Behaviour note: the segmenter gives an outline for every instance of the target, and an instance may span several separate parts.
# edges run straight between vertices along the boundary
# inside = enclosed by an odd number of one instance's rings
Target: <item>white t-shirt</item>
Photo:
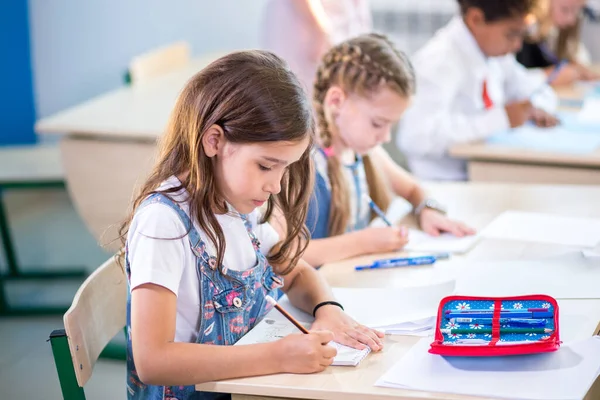
[[[163,203],[154,203],[146,206],[135,214],[127,236],[128,248],[128,257],[131,273],[131,289],[147,283],[163,286],[177,295],[177,309],[175,342],[194,342],[197,338],[200,314],[199,280],[196,264],[196,257],[191,249],[185,227],[176,211]],[[241,216],[228,213],[216,216],[224,234],[226,246],[223,262],[228,269],[243,271],[256,265],[257,257]],[[261,252],[266,255],[279,240],[279,236],[269,223],[259,224],[261,216],[258,210],[254,210],[248,217],[261,244]],[[201,229],[196,220],[193,225],[205,243],[207,253],[216,256],[215,248]],[[163,190],[180,185],[178,178],[173,176],[160,185],[159,190]],[[175,201],[183,201],[187,196],[187,192],[182,191],[169,195]],[[178,205],[189,215],[189,203],[183,202]],[[165,240],[182,236],[182,239]]]

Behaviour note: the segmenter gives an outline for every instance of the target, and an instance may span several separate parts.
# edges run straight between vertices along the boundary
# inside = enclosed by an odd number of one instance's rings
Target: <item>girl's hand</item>
[[[475,234],[475,230],[472,228],[460,222],[452,220],[443,214],[435,210],[425,208],[421,211],[420,218],[420,225],[422,230],[426,233],[432,236],[439,236],[441,233],[448,232],[458,237],[462,237]]]
[[[383,347],[383,343],[384,333],[367,327],[356,322],[337,306],[333,305],[327,305],[317,309],[316,318],[311,329],[322,330],[326,329],[334,333],[333,340],[338,343],[358,349],[363,349],[368,346],[374,351],[380,351]]]
[[[360,231],[360,242],[365,248],[365,253],[382,253],[395,251],[399,250],[408,243],[408,231],[406,227],[379,227],[375,228],[366,228]]]
[[[292,334],[276,342],[279,347],[278,354],[280,358],[281,371],[285,373],[296,373],[303,374],[320,372],[333,363],[333,358],[337,355],[337,350],[333,347],[327,344],[335,339],[333,333],[326,331],[314,331],[309,334]]]

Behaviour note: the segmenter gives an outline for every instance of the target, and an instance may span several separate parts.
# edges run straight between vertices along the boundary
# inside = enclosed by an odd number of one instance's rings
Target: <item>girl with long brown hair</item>
[[[395,251],[401,249],[409,240],[406,229],[402,227],[369,228],[368,225],[373,216],[369,199],[384,211],[389,207],[391,191],[409,201],[413,206],[423,230],[432,235],[448,232],[461,236],[473,233],[472,229],[446,217],[442,205],[427,197],[423,189],[412,176],[396,164],[380,145],[391,140],[391,131],[409,105],[415,90],[415,75],[408,57],[400,51],[384,35],[368,34],[351,39],[332,48],[324,57],[319,67],[315,81],[313,102],[318,122],[317,150],[313,154],[317,171],[314,197],[310,204],[307,225],[313,235],[304,258],[314,266],[362,254]]]
[[[132,214],[124,224],[121,232],[125,247],[124,262],[129,280],[128,315],[128,399],[214,399],[218,395],[195,392],[193,384],[220,379],[285,372],[306,373],[321,371],[331,363],[336,351],[326,344],[332,340],[359,348],[381,349],[382,334],[358,324],[345,314],[322,279],[301,257],[309,238],[304,224],[313,176],[310,152],[314,136],[314,125],[311,108],[298,80],[281,59],[269,52],[248,51],[230,54],[215,61],[191,79],[178,98],[153,171],[133,203]],[[269,308],[266,296],[276,296],[280,286],[296,307],[315,315],[314,333],[292,335],[276,342],[246,346],[231,346],[263,317]],[[275,211],[283,218],[281,225],[271,226],[267,221]],[[258,211],[264,204],[265,215]]]
[[[590,56],[587,50],[581,42],[581,32],[584,16],[583,10],[587,0],[539,0],[531,16],[529,33],[521,49],[517,54],[517,60],[526,67],[534,71],[541,71],[547,75],[552,74],[558,64],[566,63],[557,72],[552,84],[557,86],[570,84],[579,80],[593,80],[600,79],[600,74],[590,69]]]

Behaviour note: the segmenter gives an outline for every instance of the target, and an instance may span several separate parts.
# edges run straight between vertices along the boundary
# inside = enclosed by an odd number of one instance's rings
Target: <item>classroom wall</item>
[[[582,40],[589,52],[592,60],[592,62],[596,64],[600,62],[600,22],[592,22],[586,21],[583,27],[582,36]]]
[[[0,145],[10,145],[31,143],[35,141],[35,135],[33,131],[33,123],[35,119],[31,75],[28,14],[26,0],[4,2],[0,14],[0,54],[2,54],[2,61],[0,65],[0,75],[2,79],[0,85]]]
[[[230,50],[259,46],[259,27],[265,0],[178,0],[174,1],[156,0],[29,0],[32,67],[37,118],[44,117],[120,86],[129,61],[134,56],[153,48],[181,39],[189,40],[194,55],[220,50]]]
[[[584,43],[589,51],[593,62],[598,64],[600,61],[600,21],[592,22],[586,19],[583,28],[582,35],[582,39]],[[587,0],[587,5],[593,9],[596,14],[600,14],[600,0]]]

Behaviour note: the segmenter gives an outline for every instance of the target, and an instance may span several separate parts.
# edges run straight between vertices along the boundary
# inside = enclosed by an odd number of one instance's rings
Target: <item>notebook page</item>
[[[283,338],[291,334],[299,333],[298,329],[280,314],[277,310],[273,309],[266,317],[236,343],[234,345],[245,345],[272,342]],[[332,365],[337,366],[356,366],[371,352],[370,348],[359,350],[333,342],[328,345],[335,347],[338,351]],[[302,322],[303,327],[310,328],[311,323]]]
[[[476,243],[479,239],[479,235],[474,235],[462,237],[458,237],[448,233],[444,233],[437,237],[429,235],[422,231],[414,229],[409,229],[409,242],[404,248],[404,250],[409,251],[447,253],[464,253],[470,250]]]

